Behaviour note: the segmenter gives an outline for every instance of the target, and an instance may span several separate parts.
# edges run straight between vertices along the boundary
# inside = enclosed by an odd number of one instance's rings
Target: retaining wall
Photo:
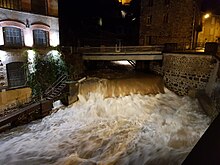
[[[207,55],[183,54],[178,54],[166,53],[165,55],[164,53],[163,65],[162,67],[163,77],[166,87],[173,91],[179,95],[189,95],[191,91],[192,92],[196,90],[200,90],[205,89],[208,82],[211,74],[215,65],[215,63],[213,63],[213,58],[211,55]]]
[[[13,108],[23,104],[29,102],[31,98],[31,92],[32,94],[31,88],[25,87],[26,88],[21,88],[10,90],[4,90],[0,92],[0,114],[5,112],[3,111],[6,110],[8,108]]]

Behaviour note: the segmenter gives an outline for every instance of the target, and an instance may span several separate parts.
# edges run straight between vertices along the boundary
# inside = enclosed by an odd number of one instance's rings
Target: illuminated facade
[[[0,89],[2,90],[20,87],[25,86],[26,78],[26,72],[23,66],[27,61],[27,55],[29,59],[33,54],[32,49],[40,54],[45,55],[54,47],[59,46],[59,36],[58,13],[58,4],[57,0],[9,0],[0,0],[0,62]]]
[[[214,15],[210,13],[202,13],[202,31],[199,33],[198,38],[198,46],[204,46],[204,43],[207,42],[216,42],[220,43],[220,15]]]
[[[124,5],[124,4],[128,4],[132,1],[130,0],[120,0],[118,1]]]
[[[173,43],[183,47],[186,49],[193,48],[195,45],[198,34],[200,30],[200,8],[201,2],[198,0],[179,1],[175,0],[141,0],[140,23],[139,45],[151,45],[158,44]]]

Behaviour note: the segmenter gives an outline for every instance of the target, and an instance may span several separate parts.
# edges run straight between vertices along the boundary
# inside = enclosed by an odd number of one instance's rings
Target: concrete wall
[[[25,103],[29,101],[30,101],[31,93],[31,89],[29,88],[20,88],[18,89],[17,89],[5,91],[0,92],[0,114],[2,114],[4,110],[8,108],[12,108],[20,105],[23,103]]]

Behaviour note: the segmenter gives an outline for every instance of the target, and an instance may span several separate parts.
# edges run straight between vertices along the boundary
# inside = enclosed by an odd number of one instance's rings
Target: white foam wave
[[[122,97],[112,98],[105,98],[101,95],[96,93],[90,93],[85,100],[84,96],[79,96],[79,101],[64,109],[62,108],[55,113],[31,124],[17,128],[0,136],[0,164],[14,165],[25,164],[39,165],[48,164],[116,164],[120,165],[131,164],[137,165],[148,164],[180,164],[207,128],[209,124],[210,120],[200,109],[196,100],[186,97],[179,97],[165,88],[165,94],[149,95],[145,95],[135,94]]]

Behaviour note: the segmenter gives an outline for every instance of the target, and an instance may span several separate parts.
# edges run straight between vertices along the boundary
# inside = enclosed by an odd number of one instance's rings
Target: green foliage
[[[52,84],[62,75],[67,73],[67,68],[65,62],[60,58],[54,58],[54,57],[50,55],[43,58],[42,56],[37,56],[34,61],[34,71],[33,73],[29,73],[28,78],[27,84],[32,88],[32,93],[33,97],[38,97],[42,96],[45,90]]]

